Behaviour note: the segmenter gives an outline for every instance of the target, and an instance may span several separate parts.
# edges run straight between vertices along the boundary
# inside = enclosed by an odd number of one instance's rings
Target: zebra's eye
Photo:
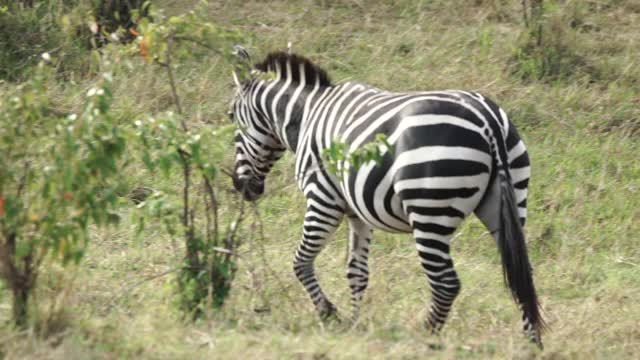
[[[227,115],[230,121],[233,122],[234,118],[234,113],[232,111],[228,111],[230,112],[227,112]]]

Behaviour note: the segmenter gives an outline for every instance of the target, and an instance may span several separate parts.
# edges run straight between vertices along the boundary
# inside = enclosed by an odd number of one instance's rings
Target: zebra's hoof
[[[442,323],[433,321],[432,319],[429,319],[424,322],[424,326],[427,331],[428,332],[433,335],[438,335],[442,329],[443,325]]]
[[[542,342],[539,336],[534,339],[532,339],[532,341],[539,349],[540,350],[544,350],[544,347]]]
[[[326,322],[332,320],[340,320],[337,315],[337,310],[336,306],[327,300],[322,301],[317,307],[318,312],[320,319],[324,322]]]
[[[532,330],[533,331],[525,331],[525,336],[527,336],[531,342],[537,346],[540,350],[543,350],[544,348],[541,338],[540,333]]]

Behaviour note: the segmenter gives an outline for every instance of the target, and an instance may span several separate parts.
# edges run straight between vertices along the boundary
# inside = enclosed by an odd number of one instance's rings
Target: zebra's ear
[[[232,52],[238,59],[238,60],[243,62],[250,63],[251,61],[250,56],[248,52],[245,48],[240,45],[235,45],[233,48],[233,52]]]
[[[235,83],[237,87],[241,87],[241,83],[236,73],[235,68],[232,72],[232,75]]]
[[[237,86],[241,86],[242,81],[249,79],[250,75],[251,63],[251,59],[247,50],[243,47],[239,45],[234,45],[232,53],[235,57],[235,62],[233,71],[233,75],[234,81]]]

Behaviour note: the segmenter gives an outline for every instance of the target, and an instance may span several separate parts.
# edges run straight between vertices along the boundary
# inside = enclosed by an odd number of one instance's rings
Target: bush
[[[18,81],[26,79],[29,74],[29,69],[38,63],[40,54],[48,52],[60,60],[57,64],[56,72],[68,78],[73,75],[67,72],[85,73],[90,69],[89,50],[102,46],[110,41],[129,42],[135,38],[136,21],[149,15],[149,2],[140,0],[78,0],[7,1],[0,0],[0,79]],[[111,38],[112,33],[117,35]]]
[[[512,72],[526,80],[540,80],[549,81],[564,80],[570,78],[586,77],[591,81],[596,81],[599,77],[597,69],[588,62],[586,57],[581,54],[578,35],[576,29],[581,22],[580,13],[574,8],[562,8],[551,1],[533,1],[531,11],[525,13],[525,29],[522,33],[518,45],[511,59]]]
[[[40,264],[48,255],[64,264],[79,262],[84,254],[89,237],[89,225],[94,224],[100,226],[118,223],[119,218],[114,211],[118,204],[119,185],[116,180],[120,174],[120,162],[125,152],[125,136],[109,114],[111,99],[110,76],[103,77],[87,94],[83,113],[65,116],[52,111],[45,92],[49,69],[41,63],[32,79],[6,96],[0,97],[0,185],[0,277],[13,294],[13,317],[16,325],[22,327],[27,325],[29,296],[37,281]]]
[[[5,79],[11,81],[19,81],[28,78],[30,69],[39,62],[41,53],[48,52],[60,60],[57,64],[57,73],[63,73],[72,69],[87,69],[88,48],[90,43],[91,35],[87,26],[85,17],[90,11],[88,4],[55,0],[39,1],[30,6],[17,2],[8,2],[4,5],[0,5],[0,79]]]
[[[198,12],[167,18],[156,16],[157,23],[145,18],[139,27],[144,36],[129,46],[105,48],[97,58],[105,59],[98,68],[117,70],[113,56],[142,56],[167,74],[177,112],[150,115],[133,129],[126,123],[121,124],[109,114],[112,75],[107,74],[87,93],[85,111],[81,114],[60,114],[53,110],[45,91],[54,69],[40,63],[30,78],[26,74],[4,74],[12,79],[27,78],[26,82],[15,87],[16,91],[0,98],[0,185],[0,276],[14,296],[14,323],[23,328],[27,323],[29,293],[35,286],[42,260],[50,255],[64,264],[79,262],[84,254],[89,237],[89,225],[117,224],[119,218],[115,212],[123,187],[115,180],[124,169],[125,141],[130,135],[135,142],[126,152],[131,159],[140,159],[149,172],[171,177],[176,169],[182,176],[182,192],[174,197],[172,191],[157,191],[139,200],[141,230],[146,215],[162,220],[170,235],[184,238],[186,251],[183,263],[177,271],[178,296],[181,309],[195,318],[203,314],[207,308],[221,307],[229,293],[236,269],[235,250],[240,245],[239,226],[243,219],[243,209],[224,221],[219,216],[216,180],[219,170],[217,162],[226,153],[232,126],[214,133],[206,129],[192,131],[182,110],[173,71],[176,62],[204,53],[214,53],[230,59],[232,47],[240,38],[237,33],[223,29],[199,17]],[[15,21],[5,23],[41,37],[33,40],[39,47],[26,50],[34,53],[25,63],[24,68],[41,57],[55,67],[66,60],[52,61],[52,53],[35,53],[56,43],[66,50],[75,46],[63,39],[76,39],[72,35],[58,34],[55,27],[66,22],[50,16],[41,22],[36,19],[47,8],[66,14],[67,9],[61,1],[38,2],[31,7],[20,4],[3,7],[3,20],[19,14]],[[8,36],[1,46],[20,50],[2,59],[10,63],[24,55],[16,38]],[[35,26],[41,26],[41,31],[31,32]],[[8,69],[17,64],[7,64]]]
[[[144,121],[137,121],[138,152],[147,170],[153,173],[159,172],[165,177],[171,177],[175,168],[181,175],[181,194],[172,197],[170,192],[158,192],[140,204],[140,208],[148,210],[148,214],[163,221],[170,235],[183,238],[186,250],[183,262],[177,273],[178,303],[181,310],[194,319],[206,313],[208,309],[221,307],[229,293],[236,270],[235,251],[242,241],[237,231],[244,217],[243,202],[237,212],[223,222],[218,211],[219,204],[216,180],[219,173],[219,162],[226,153],[233,126],[228,126],[213,132],[207,129],[194,130],[190,128],[182,107],[174,75],[174,62],[192,58],[203,52],[218,54],[231,62],[232,45],[242,38],[235,32],[224,29],[201,18],[202,11],[193,11],[185,15],[166,18],[155,15],[156,23],[145,20],[140,23],[141,41],[135,46],[147,61],[151,61],[166,72],[172,91],[172,99],[177,111],[152,116]],[[181,224],[176,232],[174,224],[177,220]],[[197,186],[202,189],[199,193],[193,189]]]

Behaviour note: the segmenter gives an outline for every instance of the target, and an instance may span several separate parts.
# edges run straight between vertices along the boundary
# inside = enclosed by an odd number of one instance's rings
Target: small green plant
[[[60,60],[56,65],[56,73],[68,79],[74,77],[73,73],[85,75],[90,71],[90,50],[112,42],[118,43],[131,41],[135,38],[137,23],[149,15],[150,1],[136,0],[51,0],[29,1],[0,0],[0,78],[12,81],[20,81],[28,78],[30,69],[37,64],[41,53],[48,52]]]
[[[137,32],[136,30],[137,24],[141,19],[149,16],[151,4],[151,0],[129,0],[125,1],[113,0],[93,0],[93,12],[95,19],[94,28],[99,40],[106,42],[108,37],[112,37],[122,42],[130,42],[135,39]]]
[[[176,112],[162,114],[137,123],[137,133],[141,150],[141,158],[147,169],[153,173],[160,171],[163,176],[170,177],[176,168],[182,174],[182,192],[178,200],[167,193],[156,193],[139,206],[164,222],[169,233],[173,236],[181,236],[185,243],[184,261],[177,274],[178,300],[181,309],[195,319],[206,313],[206,309],[221,307],[228,295],[237,267],[235,261],[235,251],[241,241],[237,231],[244,217],[243,202],[235,215],[222,225],[220,217],[216,181],[219,171],[219,162],[229,145],[233,126],[222,128],[214,133],[207,129],[191,130],[181,104],[174,73],[174,62],[192,58],[203,51],[208,54],[212,52],[227,59],[232,59],[232,45],[240,40],[238,33],[221,28],[201,18],[202,9],[182,15],[166,18],[154,14],[155,23],[145,19],[140,24],[140,37],[137,45],[141,56],[166,70]],[[179,219],[179,231],[175,230],[174,221]],[[196,186],[202,188],[198,195],[193,193]],[[204,224],[204,231],[195,223],[199,221]]]
[[[170,112],[142,120],[136,121],[136,134],[139,146],[137,151],[148,172],[170,178],[178,169],[183,177],[183,191],[177,199],[168,192],[157,191],[138,206],[144,215],[160,219],[171,236],[183,237],[185,241],[185,256],[182,266],[178,272],[178,299],[181,309],[195,316],[202,314],[207,303],[214,307],[221,306],[228,294],[236,268],[233,255],[240,242],[237,231],[242,219],[242,202],[237,218],[221,225],[216,185],[219,169],[215,161],[220,159],[228,145],[233,129],[232,125],[217,129],[215,132],[205,129],[194,132],[185,132],[181,130],[180,115]],[[145,216],[139,216],[138,231],[143,231]],[[196,185],[201,189],[198,196],[192,190]],[[201,230],[196,223],[200,219],[205,228]],[[202,202],[202,206],[198,206],[198,197]]]
[[[40,60],[40,54],[47,52],[61,60],[56,65],[58,74],[70,68],[79,68],[83,58],[87,55],[90,33],[84,22],[84,13],[88,8],[87,4],[77,4],[69,5],[60,0],[49,0],[29,4],[12,1],[0,1],[0,79],[12,81],[28,80],[31,70]]]
[[[357,170],[362,166],[373,161],[378,167],[381,163],[385,152],[394,150],[384,134],[376,134],[375,140],[353,151],[349,151],[349,145],[338,141],[333,141],[329,147],[323,150],[322,155],[325,161],[325,167],[331,173],[336,175],[340,178],[350,170]]]
[[[41,63],[36,73],[30,81],[17,87],[13,93],[0,97],[0,227],[0,276],[13,295],[13,316],[15,324],[20,327],[26,326],[28,318],[28,298],[35,286],[41,262],[49,255],[63,264],[78,263],[84,254],[89,237],[89,225],[94,224],[100,226],[118,223],[119,217],[114,211],[118,204],[120,164],[125,154],[125,136],[108,112],[111,103],[110,76],[103,77],[87,92],[84,110],[81,114],[62,115],[53,111],[45,92],[49,69]]]
[[[543,80],[548,81],[563,80],[578,76],[586,76],[590,78],[597,78],[598,74],[581,53],[579,47],[578,33],[573,29],[577,13],[568,8],[570,4],[562,6],[553,1],[533,0],[528,4],[523,6],[524,29],[520,37],[520,44],[515,50],[511,60],[512,72],[525,80]]]

